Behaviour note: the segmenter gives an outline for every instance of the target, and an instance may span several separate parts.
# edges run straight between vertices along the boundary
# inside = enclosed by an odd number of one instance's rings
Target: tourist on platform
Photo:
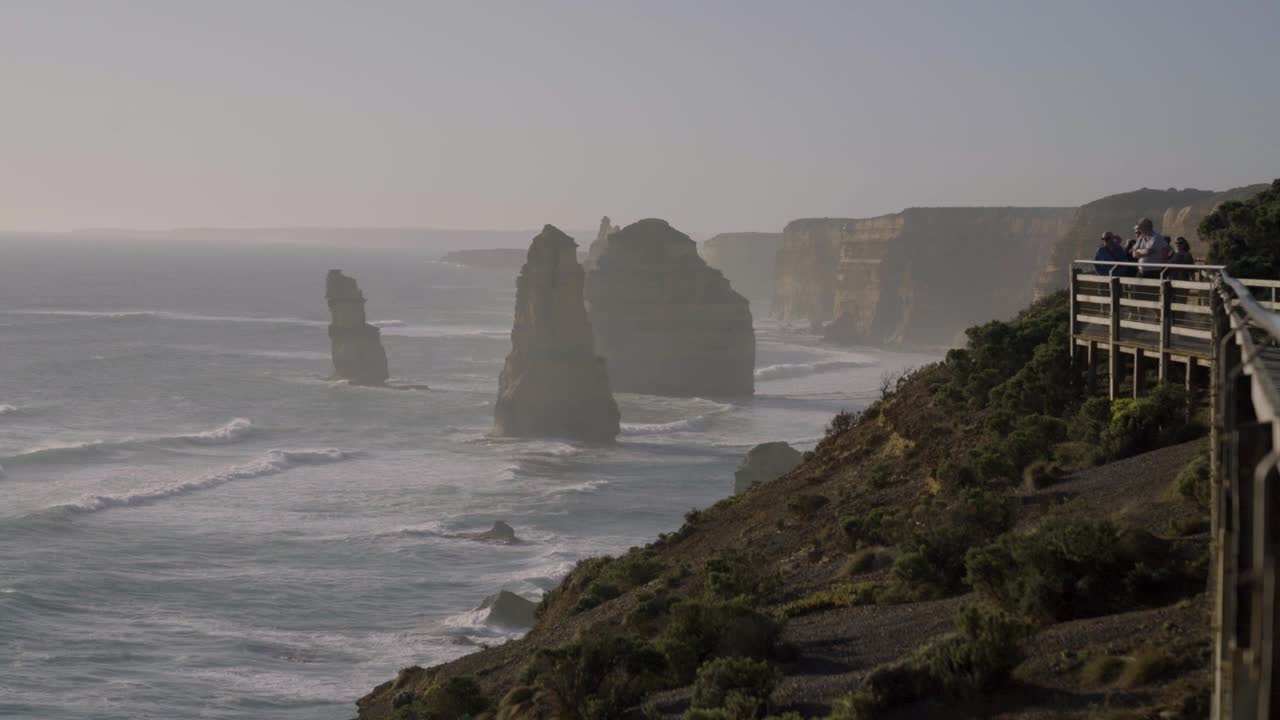
[[[1100,245],[1095,254],[1095,271],[1098,275],[1124,277],[1134,275],[1134,268],[1127,266],[1120,266],[1109,264],[1103,261],[1118,262],[1129,262],[1133,260],[1120,244],[1120,238],[1108,230],[1100,237]]]
[[[1190,251],[1189,243],[1185,237],[1178,237],[1174,243],[1175,251],[1169,261],[1171,264],[1188,265],[1195,265],[1195,260]],[[1189,280],[1193,279],[1196,271],[1191,269],[1173,269],[1168,272],[1168,278],[1180,280]]]
[[[1142,265],[1167,263],[1171,254],[1171,250],[1165,238],[1153,230],[1153,222],[1148,218],[1142,218],[1137,225],[1138,236],[1132,253],[1137,262]],[[1157,267],[1142,267],[1139,274],[1143,277],[1160,277],[1163,268]]]

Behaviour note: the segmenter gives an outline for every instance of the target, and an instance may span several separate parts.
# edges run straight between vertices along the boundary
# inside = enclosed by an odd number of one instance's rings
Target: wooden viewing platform
[[[1212,312],[1213,282],[1223,267],[1202,265],[1146,264],[1144,268],[1160,268],[1161,277],[1118,277],[1123,268],[1139,268],[1138,263],[1081,261],[1072,262],[1069,281],[1071,354],[1073,363],[1084,369],[1089,391],[1094,391],[1104,355],[1109,398],[1119,397],[1122,377],[1132,376],[1132,395],[1137,398],[1144,390],[1148,371],[1155,370],[1159,382],[1171,382],[1173,370],[1180,369],[1180,378],[1190,391],[1196,384],[1207,384],[1207,374],[1197,370],[1213,366],[1215,353],[1212,338]],[[1237,281],[1251,291],[1254,299],[1267,310],[1280,310],[1280,281],[1246,279]],[[1096,270],[1108,268],[1107,274],[1099,274]]]

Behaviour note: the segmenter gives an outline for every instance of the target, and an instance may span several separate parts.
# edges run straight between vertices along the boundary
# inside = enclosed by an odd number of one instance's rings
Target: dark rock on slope
[[[611,442],[619,432],[620,413],[613,398],[604,361],[595,355],[593,332],[583,302],[584,272],[577,259],[575,240],[549,224],[532,242],[518,280],[511,350],[501,374],[494,429],[495,434],[528,437],[567,437],[596,442]]]
[[[735,472],[733,491],[735,495],[747,491],[753,484],[774,480],[798,466],[802,461],[802,454],[785,442],[766,442],[753,447],[742,460]]]
[[[356,385],[383,386],[389,376],[387,357],[380,339],[380,330],[366,322],[365,305],[366,301],[354,278],[344,275],[340,269],[329,270],[326,279],[326,297],[331,313],[329,336],[331,340],[331,353],[336,376]]]
[[[644,219],[609,235],[586,281],[586,299],[600,354],[606,359],[614,389],[621,391],[676,396],[710,395],[719,396],[748,395],[754,391],[755,338],[748,301],[733,289],[720,271],[710,267],[698,254],[694,241],[661,219]]]
[[[478,609],[488,610],[485,622],[492,624],[515,628],[525,628],[533,626],[537,604],[511,592],[503,590],[486,598]]]

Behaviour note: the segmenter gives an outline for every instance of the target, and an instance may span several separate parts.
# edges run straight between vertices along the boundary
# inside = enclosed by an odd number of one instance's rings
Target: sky
[[[737,0],[374,2],[190,0],[0,0],[0,229],[330,226],[481,228],[593,227],[603,213],[623,222],[656,215],[691,233],[778,229],[796,217],[864,217],[930,205],[1072,205],[1145,186],[1223,189],[1280,177],[1280,2],[1076,2]]]

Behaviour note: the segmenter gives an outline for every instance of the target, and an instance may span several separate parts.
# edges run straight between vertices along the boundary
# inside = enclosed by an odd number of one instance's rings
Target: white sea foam
[[[371,321],[369,324],[375,327],[383,328],[404,327],[408,325],[403,320],[395,319],[388,319],[384,320],[379,320]]]
[[[5,314],[18,315],[105,319],[110,320],[135,319],[156,319],[205,322],[286,324],[308,326],[327,326],[328,322],[287,316],[243,316],[209,315],[161,310],[131,310],[113,311],[46,309],[31,309],[29,310],[8,310]]]
[[[0,416],[15,414],[20,411],[17,406],[10,404],[0,404]]]
[[[766,381],[793,378],[846,369],[871,366],[875,363],[869,359],[843,359],[839,360],[825,360],[808,363],[785,363],[766,366],[755,370],[754,375],[756,381]]]
[[[625,436],[637,436],[656,435],[685,432],[695,432],[703,430],[708,426],[713,418],[734,409],[734,405],[715,403],[711,404],[715,406],[707,412],[685,419],[659,423],[621,423],[621,434]],[[694,401],[709,402],[698,398],[693,398]]]
[[[183,434],[127,437],[113,440],[95,440],[67,443],[52,442],[20,452],[7,458],[9,462],[22,463],[47,461],[52,462],[73,460],[78,457],[116,450],[124,450],[149,445],[183,444],[214,445],[230,444],[242,440],[252,432],[252,422],[246,418],[236,418],[223,425],[209,430]]]
[[[442,324],[438,325],[413,325],[401,323],[399,324],[382,326],[382,334],[388,336],[423,338],[467,337],[491,339],[507,339],[510,335],[510,329],[506,328],[487,326]],[[378,325],[376,321],[372,324]]]
[[[118,507],[133,507],[216,487],[239,480],[257,478],[279,474],[299,465],[335,463],[353,456],[333,448],[327,449],[271,450],[262,456],[250,462],[230,467],[192,480],[169,484],[157,484],[146,486],[125,494],[88,496],[77,502],[62,505],[58,508],[77,513],[88,513]]]

